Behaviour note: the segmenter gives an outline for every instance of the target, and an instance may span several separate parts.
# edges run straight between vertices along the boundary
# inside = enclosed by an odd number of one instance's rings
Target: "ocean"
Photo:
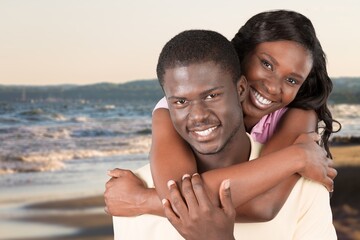
[[[95,102],[80,100],[76,101],[4,102],[0,103],[0,217],[0,225],[7,226],[7,234],[16,233],[16,229],[30,226],[17,221],[14,225],[14,219],[20,218],[25,214],[40,214],[26,211],[20,207],[25,203],[56,200],[65,198],[86,196],[102,194],[105,188],[105,184],[108,178],[106,171],[117,167],[122,168],[135,169],[147,163],[151,140],[151,114],[156,102],[148,101],[124,102]],[[355,136],[360,138],[360,105],[339,104],[331,106],[331,110],[335,118],[342,123],[342,130],[333,135],[343,137]],[[44,233],[44,225],[34,226],[39,229],[34,236],[39,236]]]
[[[53,195],[50,191],[56,192],[56,186],[71,186],[74,190],[74,195],[92,189],[96,192],[102,192],[107,179],[106,171],[115,167],[134,168],[146,163],[151,141],[151,112],[157,102],[138,102],[134,103],[112,102],[91,102],[82,100],[73,102],[26,102],[0,103],[0,190],[1,194],[0,201],[7,201],[12,196],[11,202],[17,199],[31,199],[28,189],[39,193],[32,198],[40,198],[44,194]],[[92,185],[82,190],[74,187],[83,181],[89,181]],[[49,186],[55,186],[52,191]]]

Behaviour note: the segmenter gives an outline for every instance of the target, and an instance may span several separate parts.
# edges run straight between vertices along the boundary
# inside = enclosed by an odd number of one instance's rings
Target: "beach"
[[[42,213],[19,217],[16,221],[26,224],[34,224],[38,223],[51,226],[58,226],[60,231],[49,238],[49,236],[39,236],[32,238],[26,237],[12,238],[15,239],[60,239],[78,240],[85,239],[113,239],[112,218],[103,211],[104,205],[103,195],[97,194],[93,196],[79,197],[58,200],[46,201],[42,203],[32,203],[25,206],[26,210]],[[360,239],[360,194],[358,191],[360,188],[359,174],[360,170],[360,145],[343,145],[331,147],[338,173],[335,183],[335,190],[331,199],[334,218],[334,222],[338,235],[338,240],[355,239]],[[61,228],[64,228],[64,234],[61,233]]]
[[[67,164],[72,165],[64,169],[52,172],[19,173],[23,176],[21,180],[17,181],[15,186],[7,187],[1,187],[11,180],[12,175],[0,175],[0,186],[1,190],[0,201],[0,240],[19,239],[25,240],[34,239],[113,239],[112,222],[111,217],[104,212],[104,199],[102,195],[105,189],[105,184],[108,179],[107,170],[117,167],[130,169],[134,170],[148,163],[147,154],[131,154],[133,155],[114,156],[101,159],[97,158],[83,159],[79,162],[74,161]],[[53,179],[43,184],[44,179]]]
[[[1,104],[0,127],[0,139],[2,143],[0,150],[0,240],[19,239],[113,239],[112,218],[105,214],[103,195],[108,177],[106,171],[117,167],[134,170],[148,163],[148,155],[151,143],[151,112],[156,102],[142,100],[138,102],[100,101],[79,101],[72,102],[62,101],[48,102],[44,101],[34,102],[10,102]],[[343,129],[334,135],[341,139],[331,148],[339,174],[335,181],[335,191],[331,199],[334,215],[334,223],[338,231],[339,239],[360,239],[360,212],[359,179],[360,161],[359,157],[360,149],[359,141],[352,142],[360,133],[359,117],[360,105],[335,105],[332,109],[337,119],[343,123]]]

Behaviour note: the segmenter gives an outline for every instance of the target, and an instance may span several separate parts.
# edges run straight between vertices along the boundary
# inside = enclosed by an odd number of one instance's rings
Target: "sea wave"
[[[88,118],[85,116],[79,116],[71,118],[71,121],[77,123],[84,123],[88,121]]]
[[[31,151],[12,152],[0,151],[0,174],[4,174],[20,172],[30,172],[53,171],[62,169],[66,166],[65,161],[74,160],[105,157],[118,155],[141,154],[145,154],[149,152],[151,143],[151,138],[148,136],[137,136],[123,142],[115,141],[115,144],[110,144],[106,141],[104,145],[98,144],[96,149],[90,148],[85,143],[81,148],[66,149],[58,150],[54,148],[51,150],[44,148],[38,151],[30,150]]]
[[[15,124],[21,122],[19,119],[11,117],[0,117],[0,124]]]
[[[44,114],[44,110],[40,108],[34,108],[36,109],[27,110],[19,113],[19,115],[24,116],[33,116],[42,115]]]
[[[64,164],[65,163],[56,161],[38,162],[27,162],[25,165],[23,162],[19,161],[0,161],[0,174],[8,174],[20,172],[34,172],[53,171],[58,170],[64,168]]]
[[[116,109],[116,106],[111,104],[107,104],[109,105],[99,106],[98,109],[102,111],[107,111]]]

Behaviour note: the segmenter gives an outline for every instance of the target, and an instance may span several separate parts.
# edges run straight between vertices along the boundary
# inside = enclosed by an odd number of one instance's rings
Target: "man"
[[[217,168],[224,168],[257,157],[260,148],[246,134],[244,125],[241,104],[247,91],[246,80],[241,75],[237,56],[230,42],[218,33],[200,30],[181,32],[167,43],[160,54],[157,71],[159,80],[166,96],[173,125],[182,138],[189,143],[195,154],[199,172],[205,172]],[[296,239],[304,234],[302,230],[298,230],[297,226],[302,224],[308,228],[306,214],[313,209],[310,199],[303,199],[302,194],[313,195],[321,188],[328,198],[327,191],[323,186],[301,179],[294,188],[283,208],[275,219],[266,223],[235,224],[234,234],[236,238],[255,239],[262,239],[272,237],[272,239]],[[114,218],[115,239],[182,239],[179,235],[165,219],[157,216],[144,215],[134,218]],[[332,239],[335,233],[331,221],[331,214],[326,216],[326,203],[322,197],[316,207],[324,207],[324,217],[331,233]],[[142,169],[138,173],[151,188],[153,185],[149,169]],[[284,224],[289,224],[288,229],[284,230]]]

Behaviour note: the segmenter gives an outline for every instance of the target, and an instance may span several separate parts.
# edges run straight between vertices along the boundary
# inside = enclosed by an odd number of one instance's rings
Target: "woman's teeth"
[[[261,104],[266,105],[267,105],[271,103],[272,101],[269,100],[263,97],[256,91],[254,91],[254,95],[258,102],[259,101]]]

